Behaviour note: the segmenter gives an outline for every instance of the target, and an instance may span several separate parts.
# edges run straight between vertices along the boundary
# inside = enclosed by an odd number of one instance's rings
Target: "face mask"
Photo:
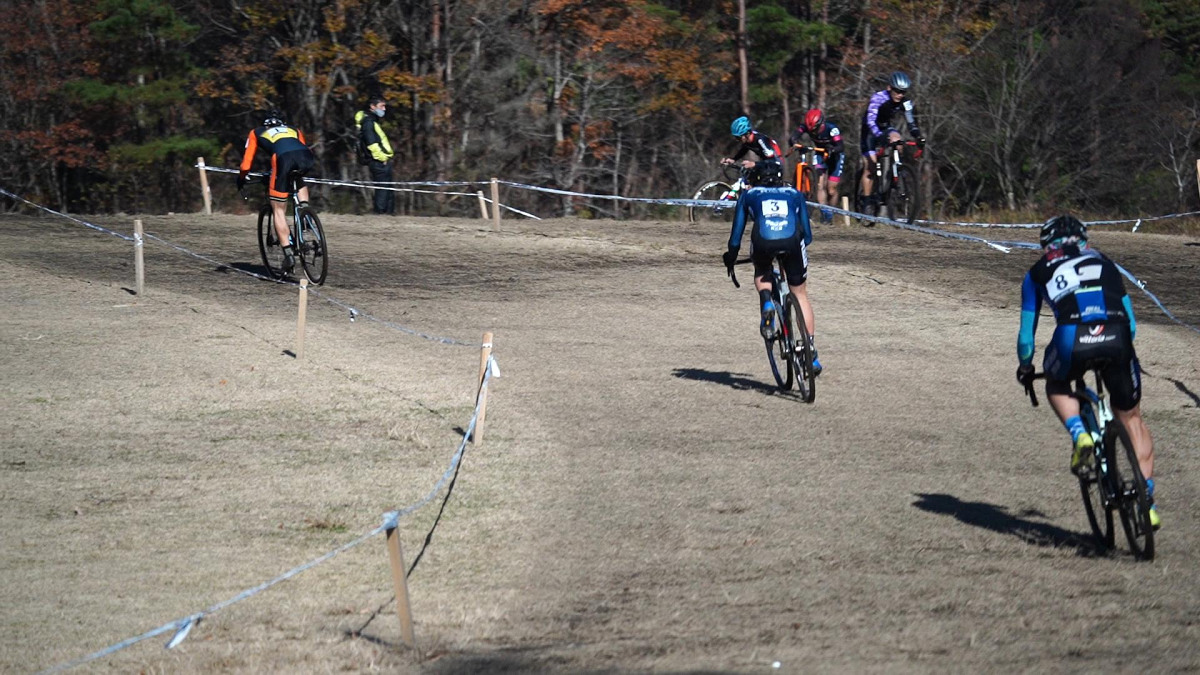
[[[371,110],[376,116],[381,118],[385,116],[386,110],[384,109],[379,109],[375,110]]]

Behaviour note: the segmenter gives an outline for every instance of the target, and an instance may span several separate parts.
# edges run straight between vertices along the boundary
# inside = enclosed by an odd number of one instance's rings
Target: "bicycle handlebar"
[[[1032,383],[1034,380],[1045,379],[1045,372],[1040,373],[1036,373],[1024,384],[1025,390],[1031,401],[1032,407],[1038,407],[1039,403],[1034,389]]]
[[[728,270],[728,274],[735,288],[740,288],[740,284],[737,279],[734,269],[731,266]],[[751,258],[744,258],[735,261],[735,265],[739,265],[744,264],[751,262]]]

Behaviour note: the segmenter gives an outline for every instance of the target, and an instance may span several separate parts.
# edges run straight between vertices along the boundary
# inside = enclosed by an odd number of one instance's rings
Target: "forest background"
[[[197,211],[201,202],[194,160],[233,169],[240,160],[246,135],[268,108],[277,108],[306,135],[318,158],[317,177],[365,181],[367,170],[355,163],[353,114],[376,92],[390,103],[384,126],[397,151],[396,180],[468,181],[498,178],[573,191],[639,197],[689,197],[697,184],[718,174],[716,160],[737,148],[728,124],[741,113],[783,144],[808,107],[820,107],[843,130],[852,167],[857,161],[861,116],[867,99],[898,68],[913,77],[912,95],[929,150],[921,165],[927,212],[935,216],[994,217],[1067,208],[1119,217],[1198,210],[1196,160],[1200,135],[1200,0],[410,0],[399,2],[372,0],[3,0],[0,33],[0,188],[71,213]],[[667,217],[671,207],[511,191],[505,201],[546,216]],[[478,211],[474,202],[412,197],[402,198],[403,211],[460,215]],[[324,209],[357,211],[366,205],[366,191],[321,188],[317,197]],[[212,175],[217,198],[235,199],[232,176]]]

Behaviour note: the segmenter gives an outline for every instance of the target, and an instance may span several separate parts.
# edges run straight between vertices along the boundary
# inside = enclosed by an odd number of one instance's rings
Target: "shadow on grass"
[[[257,275],[271,279],[272,275],[269,269],[260,263],[258,264],[243,262],[236,262],[228,265],[219,265],[214,271],[221,273],[227,273],[232,269]]]
[[[742,374],[737,374],[726,371],[712,371],[696,368],[675,368],[672,374],[678,378],[697,381],[709,382],[724,385],[736,390],[750,390],[800,400],[800,397],[791,391],[785,392],[773,385],[746,377]]]
[[[1090,533],[1083,535],[1043,522],[1039,522],[1030,518],[1044,519],[1046,515],[1034,509],[1024,510],[1016,515],[1008,513],[1006,508],[983,502],[973,502],[963,501],[951,495],[918,493],[913,506],[928,512],[951,516],[966,524],[1015,537],[1030,545],[1045,547],[1074,547],[1078,556],[1092,558],[1109,556],[1110,551],[1096,542]]]

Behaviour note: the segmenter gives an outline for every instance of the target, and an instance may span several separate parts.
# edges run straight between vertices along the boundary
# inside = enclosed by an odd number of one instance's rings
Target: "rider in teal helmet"
[[[741,116],[733,121],[731,125],[731,132],[733,136],[739,138],[751,132],[752,130],[751,124],[749,118],[745,116]]]
[[[776,169],[782,174],[781,152],[778,144],[771,138],[752,128],[749,118],[742,115],[733,121],[730,128],[731,134],[741,140],[742,146],[731,158],[723,158],[720,162],[724,165],[738,165],[747,172],[747,177],[772,173]],[[749,152],[753,152],[758,161],[743,158]]]

